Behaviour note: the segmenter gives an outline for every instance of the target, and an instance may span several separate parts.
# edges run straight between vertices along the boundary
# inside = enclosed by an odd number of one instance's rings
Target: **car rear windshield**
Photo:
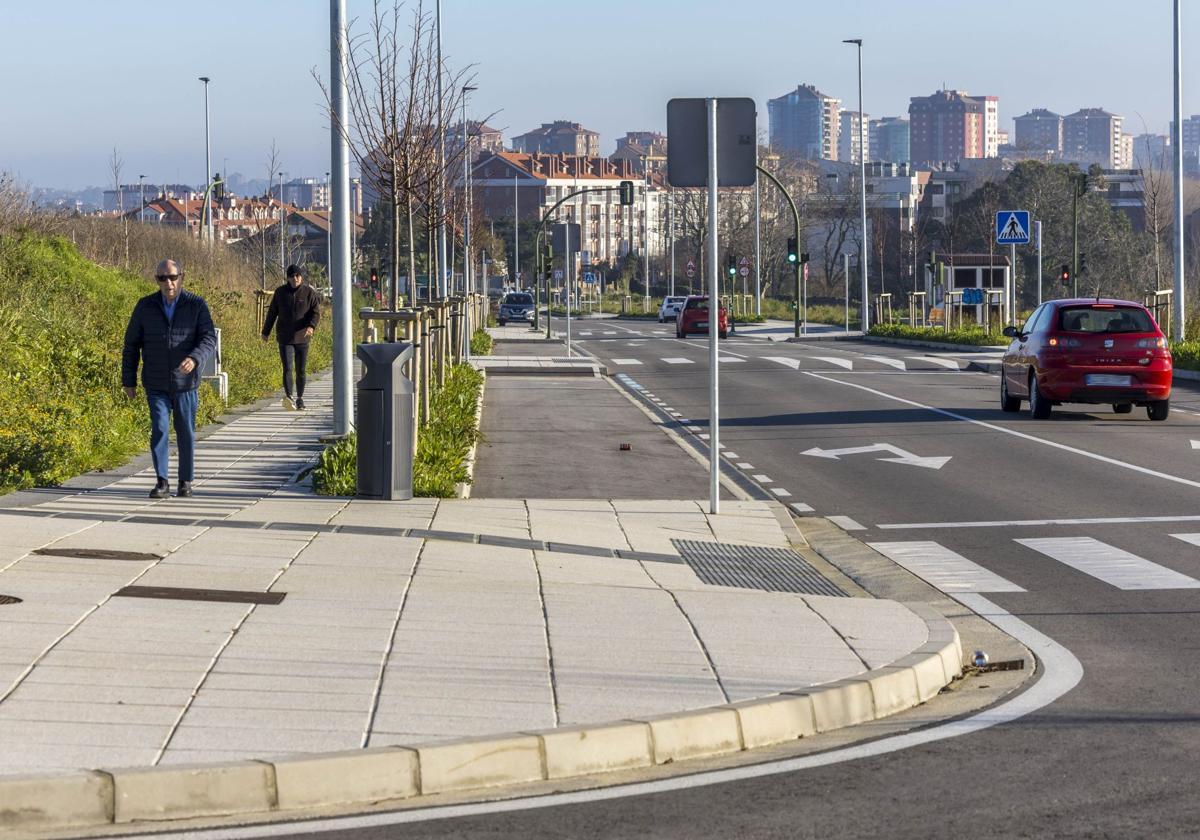
[[[707,298],[689,298],[686,303],[686,308],[690,310],[694,309],[707,310],[708,308],[708,302]]]
[[[1134,333],[1155,332],[1156,328],[1148,313],[1141,308],[1109,305],[1094,305],[1090,306],[1066,307],[1059,311],[1059,328],[1063,331],[1093,333]]]
[[[524,294],[511,294],[506,297],[503,302],[506,304],[525,305],[533,305],[533,300],[531,295],[522,293]]]
[[[683,303],[686,299],[686,297],[680,296],[676,296],[672,297],[667,297],[664,302],[665,304],[670,305],[674,305]]]

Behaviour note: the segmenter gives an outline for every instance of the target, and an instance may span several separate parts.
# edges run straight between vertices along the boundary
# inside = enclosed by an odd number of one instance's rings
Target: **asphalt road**
[[[784,343],[734,337],[721,345],[722,441],[726,469],[739,470],[781,501],[830,517],[946,592],[978,592],[1070,650],[1083,666],[1083,678],[1071,692],[1034,714],[976,733],[884,755],[750,780],[609,801],[325,834],[330,837],[549,838],[571,837],[774,838],[813,837],[1192,837],[1200,835],[1200,704],[1193,658],[1200,650],[1200,442],[1200,391],[1178,384],[1169,421],[1152,424],[1141,410],[1118,417],[1107,408],[1061,407],[1046,422],[1000,412],[997,376],[960,370],[974,354],[891,347],[859,341]],[[707,435],[707,339],[676,340],[669,326],[625,321],[580,323],[572,332],[582,348],[599,357],[631,392],[691,434]],[[825,450],[869,448],[831,458]]]

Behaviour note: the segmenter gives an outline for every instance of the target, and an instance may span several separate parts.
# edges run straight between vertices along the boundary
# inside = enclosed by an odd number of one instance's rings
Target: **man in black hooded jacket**
[[[142,364],[141,380],[146,393],[152,425],[150,443],[157,481],[149,497],[159,499],[169,496],[168,469],[169,465],[168,424],[173,415],[178,448],[178,497],[191,497],[194,472],[195,423],[201,367],[216,353],[216,333],[207,304],[199,295],[182,291],[183,272],[175,261],[167,259],[158,264],[155,276],[160,290],[138,300],[125,333],[122,366],[122,385],[127,398],[135,397],[139,357]]]
[[[286,282],[274,291],[262,330],[262,340],[269,341],[272,326],[275,330],[283,371],[283,383],[285,394],[282,405],[288,409],[305,409],[304,394],[306,382],[306,364],[310,340],[320,320],[320,295],[310,286],[305,285],[302,271],[297,265],[290,265],[286,272]],[[295,398],[293,401],[293,370],[295,377]]]

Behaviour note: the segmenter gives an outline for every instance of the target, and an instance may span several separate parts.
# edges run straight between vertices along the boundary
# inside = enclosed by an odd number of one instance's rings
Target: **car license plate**
[[[1112,386],[1127,387],[1132,385],[1132,377],[1125,375],[1095,374],[1089,374],[1085,376],[1085,383],[1090,386]]]
[[[706,330],[708,327],[708,322],[704,321],[698,321],[695,325],[697,329],[702,329]]]

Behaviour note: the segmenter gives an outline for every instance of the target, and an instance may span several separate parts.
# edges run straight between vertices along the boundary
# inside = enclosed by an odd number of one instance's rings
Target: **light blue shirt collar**
[[[180,296],[176,296],[175,301],[168,301],[166,295],[160,293],[161,297],[161,302],[166,316],[169,323],[173,320],[173,316],[176,306],[179,302]]]

